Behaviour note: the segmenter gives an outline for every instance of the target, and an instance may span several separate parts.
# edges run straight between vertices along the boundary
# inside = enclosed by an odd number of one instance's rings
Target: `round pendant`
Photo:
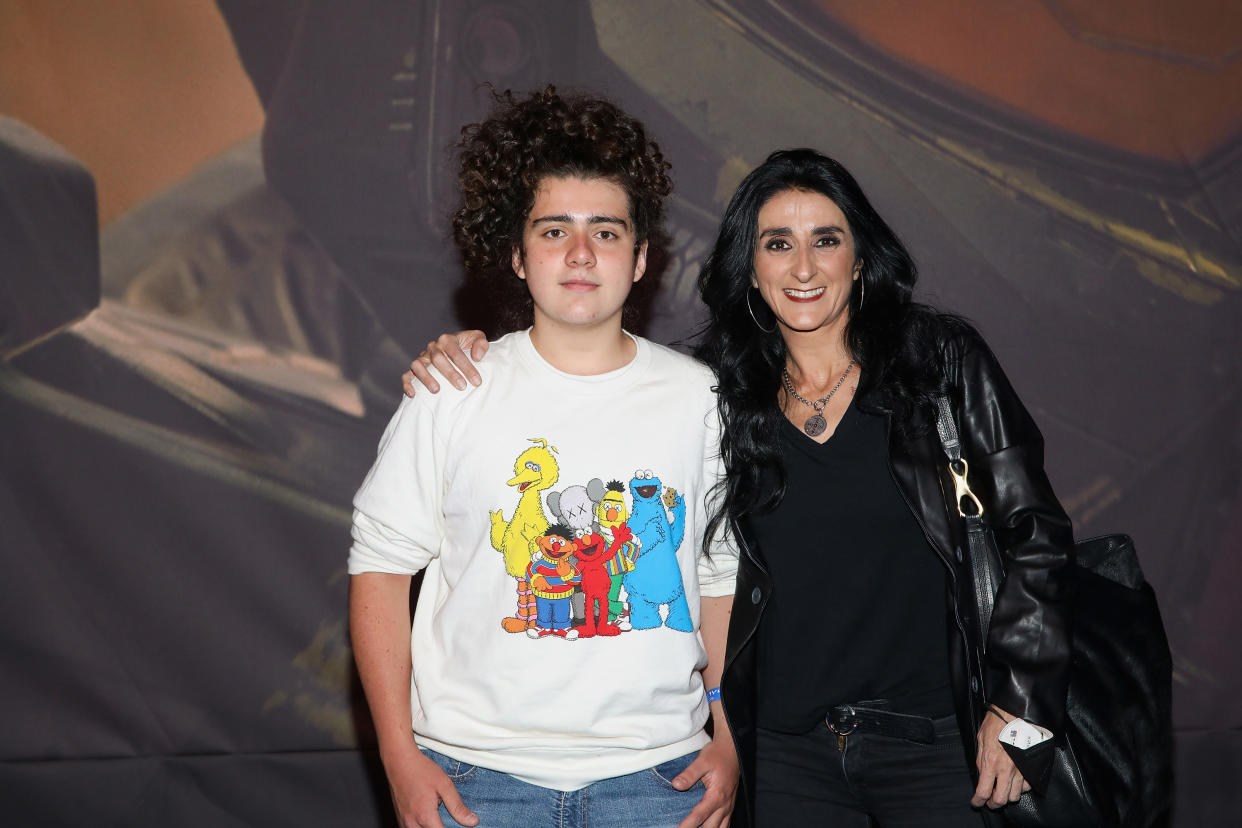
[[[804,432],[811,437],[815,437],[823,433],[826,429],[826,421],[824,417],[817,413],[808,418],[804,424]]]

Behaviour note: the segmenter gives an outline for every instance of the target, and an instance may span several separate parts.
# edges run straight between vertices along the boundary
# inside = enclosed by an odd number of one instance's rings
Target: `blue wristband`
[[[706,696],[709,703],[720,700],[721,696],[721,691],[719,687],[715,687],[706,691]]]

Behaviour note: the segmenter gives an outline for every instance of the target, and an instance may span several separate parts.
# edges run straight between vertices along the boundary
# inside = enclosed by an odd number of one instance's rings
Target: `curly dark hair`
[[[547,177],[603,178],[624,188],[638,244],[662,234],[664,200],[673,189],[666,162],[657,144],[648,138],[643,124],[607,100],[587,95],[559,95],[551,85],[518,99],[511,90],[493,94],[493,110],[486,120],[465,126],[460,133],[458,183],[462,201],[452,217],[454,236],[469,280],[485,283],[502,326],[512,329],[529,324],[533,307],[529,293],[514,276],[511,261],[514,249],[521,250],[523,229],[541,181]]]
[[[778,433],[783,414],[778,403],[787,351],[773,314],[761,300],[746,304],[751,286],[759,209],[773,197],[788,190],[820,193],[836,203],[846,218],[863,268],[850,296],[845,344],[864,369],[858,395],[859,403],[891,414],[894,429],[917,431],[916,415],[929,410],[936,394],[945,390],[942,346],[947,339],[966,335],[974,329],[962,318],[940,312],[912,299],[918,276],[916,265],[899,238],[873,207],[852,175],[838,162],[809,148],[776,151],[742,181],[725,211],[716,242],[700,273],[697,286],[710,315],[700,334],[694,354],[715,371],[722,429],[721,452],[726,471],[722,494],[709,517],[707,539],[711,539],[727,520],[773,507],[783,497],[784,479]]]

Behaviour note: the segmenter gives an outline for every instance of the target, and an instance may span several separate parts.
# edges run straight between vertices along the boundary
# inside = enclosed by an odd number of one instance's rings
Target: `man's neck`
[[[556,369],[572,375],[583,376],[597,375],[620,369],[633,360],[637,349],[634,340],[623,332],[620,318],[591,326],[563,326],[549,320],[541,320],[537,314],[530,335],[531,341],[539,355]]]

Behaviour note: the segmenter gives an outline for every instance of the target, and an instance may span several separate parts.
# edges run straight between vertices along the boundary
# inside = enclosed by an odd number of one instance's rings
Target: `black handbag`
[[[996,812],[1010,825],[1046,828],[1075,828],[1098,826],[1147,828],[1167,813],[1172,802],[1171,655],[1154,592],[1144,578],[1130,537],[1110,534],[1076,543],[1076,559],[1065,574],[1072,617],[1071,655],[1064,732],[1053,735],[1052,758],[1045,778],[1029,781],[1035,789]],[[1004,563],[981,504],[968,487],[968,464],[961,456],[957,430],[947,398],[937,399],[939,434],[954,482],[959,516],[964,522],[978,612],[977,647],[985,647],[996,593],[1004,578]],[[978,652],[974,664],[985,664],[986,652]]]

